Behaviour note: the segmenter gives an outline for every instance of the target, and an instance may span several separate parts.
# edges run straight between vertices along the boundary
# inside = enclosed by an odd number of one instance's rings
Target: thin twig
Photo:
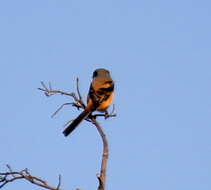
[[[115,104],[113,104],[111,113],[109,114],[113,115],[115,111]]]
[[[61,175],[59,175],[59,181],[57,186],[57,190],[59,190],[61,185]]]
[[[116,117],[118,115],[114,114],[95,114],[91,116],[95,118],[98,117],[104,117],[106,119],[110,117]]]
[[[85,103],[84,105],[83,101],[79,88],[79,79],[77,76],[76,82],[77,92],[79,99],[80,104],[84,107],[82,108],[85,108]]]
[[[12,169],[11,168],[7,163],[6,166],[9,170],[11,173],[12,173]],[[13,174],[10,174],[14,177],[16,176]]]
[[[73,105],[75,103],[65,103],[61,105],[51,116],[52,118],[66,105]]]
[[[115,117],[118,115],[114,114],[115,109],[115,105],[113,103],[113,107],[111,112],[109,114],[106,110],[106,112],[102,114],[95,114],[91,116],[95,118],[100,116],[101,117],[105,117],[103,118],[108,119],[110,117]]]

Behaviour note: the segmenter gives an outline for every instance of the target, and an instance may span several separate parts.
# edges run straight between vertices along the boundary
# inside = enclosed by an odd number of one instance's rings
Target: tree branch
[[[100,174],[97,174],[97,177],[99,181],[99,185],[97,190],[105,190],[106,179],[107,167],[107,161],[109,157],[109,147],[107,138],[103,130],[100,125],[96,120],[97,119],[92,119],[92,122],[96,127],[102,139],[103,143],[103,150],[101,166]]]
[[[103,150],[101,166],[100,174],[97,174],[98,182],[99,180],[99,185],[97,190],[105,190],[106,179],[107,167],[107,162],[109,155],[109,150],[108,141],[106,136],[102,128],[98,122],[97,122],[96,118],[100,116],[104,117],[106,119],[110,117],[114,117],[117,115],[115,114],[114,113],[114,105],[112,111],[110,114],[108,112],[101,114],[90,114],[88,118],[86,118],[86,120],[94,124],[96,127],[102,139],[103,145]],[[79,79],[77,78],[76,82],[78,98],[75,94],[76,93],[69,93],[58,90],[53,90],[50,83],[49,82],[49,87],[46,87],[46,86],[42,81],[41,84],[43,88],[38,88],[39,90],[44,91],[44,92],[46,96],[50,96],[56,94],[66,95],[69,96],[73,97],[73,98],[75,102],[62,104],[56,111],[52,116],[56,115],[63,107],[64,106],[70,104],[80,109],[80,108],[85,109],[86,106],[85,105],[83,102],[82,97],[80,93],[79,86]]]
[[[26,167],[24,170],[18,171],[13,171],[9,165],[6,165],[9,171],[7,172],[0,172],[0,188],[2,188],[7,184],[14,181],[21,179],[24,179],[29,182],[38,186],[42,187],[46,189],[53,190],[62,190],[60,189],[61,181],[61,177],[59,174],[59,181],[57,187],[54,187],[47,184],[47,182],[37,177],[33,176],[29,173],[28,169]]]

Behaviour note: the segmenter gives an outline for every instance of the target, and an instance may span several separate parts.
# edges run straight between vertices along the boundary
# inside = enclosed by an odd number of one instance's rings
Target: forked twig
[[[49,83],[49,87],[47,88],[44,82],[41,82],[41,84],[43,88],[39,88],[37,89],[43,91],[45,95],[49,97],[50,96],[57,94],[66,95],[72,97],[75,101],[76,102],[80,102],[79,98],[74,94],[76,93],[70,93],[59,90],[53,90],[51,86],[51,83]],[[84,105],[81,105],[81,107],[84,107]]]
[[[82,98],[79,88],[79,78],[77,76],[76,82],[77,92],[79,99],[80,102],[83,106],[84,104],[84,109],[85,107],[85,106],[82,99]]]

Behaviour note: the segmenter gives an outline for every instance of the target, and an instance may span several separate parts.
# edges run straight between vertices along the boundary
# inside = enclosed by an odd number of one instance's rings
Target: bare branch
[[[107,167],[107,162],[109,155],[109,147],[107,138],[102,128],[98,122],[97,123],[96,119],[92,119],[92,122],[96,127],[102,139],[103,143],[103,152],[102,156],[101,169],[100,174],[97,174],[97,176],[99,183],[98,190],[105,190],[106,179]]]
[[[42,88],[39,88],[37,89],[43,91],[46,96],[48,97],[53,95],[58,94],[69,96],[71,96],[74,100],[76,102],[70,103],[66,103],[62,105],[55,111],[51,117],[54,117],[63,107],[65,105],[71,104],[73,106],[79,109],[81,109],[79,108],[85,109],[86,106],[85,105],[83,102],[82,97],[79,90],[79,80],[77,77],[77,92],[79,97],[77,97],[75,93],[70,93],[59,90],[53,90],[52,87],[51,83],[49,81],[49,86],[47,87],[44,82],[41,82]]]
[[[59,174],[59,182],[57,186],[58,187],[54,187],[49,185],[43,180],[37,177],[33,176],[29,173],[28,169],[26,167],[24,170],[18,171],[13,171],[9,165],[7,165],[7,167],[9,171],[7,172],[0,172],[0,188],[4,187],[6,184],[17,180],[20,179],[24,179],[29,182],[38,186],[42,187],[46,189],[53,190],[62,190],[60,189],[61,181],[61,177]]]
[[[96,127],[102,139],[103,145],[103,152],[102,156],[101,169],[99,174],[97,174],[98,182],[99,180],[99,185],[97,190],[105,190],[106,178],[107,166],[107,162],[109,155],[109,150],[108,141],[106,136],[102,128],[98,122],[97,122],[96,118],[100,116],[104,117],[106,119],[110,117],[114,117],[117,115],[115,114],[114,113],[115,108],[113,104],[113,108],[111,112],[111,113],[106,112],[102,114],[91,114],[84,120],[86,120],[94,124]],[[69,96],[73,97],[73,98],[75,102],[71,103],[65,103],[60,106],[52,116],[52,117],[56,115],[65,105],[69,105],[70,104],[75,107],[84,109],[86,108],[85,104],[83,102],[82,97],[80,93],[79,86],[79,81],[78,77],[76,81],[77,89],[77,93],[78,97],[74,94],[76,93],[69,93],[58,90],[52,90],[51,84],[50,83],[48,89],[45,84],[42,81],[41,84],[43,88],[38,88],[39,90],[44,91],[44,92],[46,96],[50,96],[56,94],[66,95]],[[60,177],[59,179],[59,183],[56,190],[60,190],[58,189],[60,186]],[[65,125],[69,124],[70,120],[67,124]]]

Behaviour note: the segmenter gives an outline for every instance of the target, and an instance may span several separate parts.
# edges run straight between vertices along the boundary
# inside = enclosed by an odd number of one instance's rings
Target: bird
[[[112,102],[114,95],[114,81],[113,81],[109,71],[108,70],[103,68],[99,68],[94,71],[92,76],[92,80],[87,97],[87,104],[83,112],[75,119],[69,125],[63,132],[64,136],[67,136],[75,130],[77,126],[93,112],[98,111],[107,113],[108,106],[109,107],[112,103]]]

